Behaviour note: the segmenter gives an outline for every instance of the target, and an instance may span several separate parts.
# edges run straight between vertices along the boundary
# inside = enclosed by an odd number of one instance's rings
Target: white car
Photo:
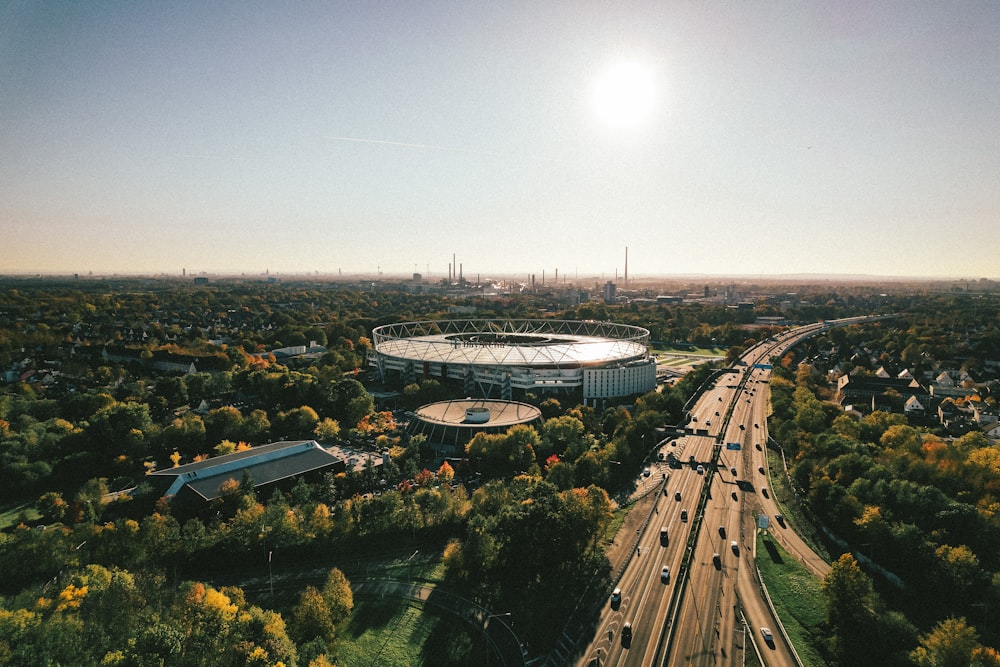
[[[670,570],[669,566],[664,565],[661,570],[661,583],[668,584],[670,580]]]
[[[651,475],[651,471],[648,467],[644,469],[642,474],[643,474],[644,477],[648,477]]]
[[[761,627],[760,630],[763,638],[765,642],[769,644],[773,643],[773,635],[770,629],[766,627]]]

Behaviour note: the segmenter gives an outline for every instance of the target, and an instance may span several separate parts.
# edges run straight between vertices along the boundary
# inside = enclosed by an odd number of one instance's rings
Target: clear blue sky
[[[586,278],[622,273],[628,245],[630,275],[830,273],[1000,278],[1000,2],[585,2],[74,2],[0,1],[0,273],[170,273],[419,272],[443,278],[455,252],[466,276],[531,273]],[[607,68],[623,61],[637,66],[647,111],[625,126],[601,118],[594,90]]]

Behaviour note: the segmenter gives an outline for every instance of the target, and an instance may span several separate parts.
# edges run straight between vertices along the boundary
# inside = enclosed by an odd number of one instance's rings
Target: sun
[[[632,62],[622,62],[609,67],[600,74],[593,89],[593,100],[595,112],[600,121],[610,128],[625,129],[640,125],[653,111],[655,99],[655,81],[650,69],[638,63]]]

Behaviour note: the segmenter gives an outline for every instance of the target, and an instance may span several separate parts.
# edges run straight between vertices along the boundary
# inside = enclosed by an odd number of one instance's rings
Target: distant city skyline
[[[1000,2],[856,2],[823,3],[639,2],[621,6],[597,2],[413,3],[83,3],[14,1],[0,5],[0,223],[3,234],[0,274],[375,275],[447,277],[453,256],[467,278],[534,275],[579,280],[622,278],[627,245],[630,277],[836,275],[979,279],[1000,277],[996,236],[1000,215]]]

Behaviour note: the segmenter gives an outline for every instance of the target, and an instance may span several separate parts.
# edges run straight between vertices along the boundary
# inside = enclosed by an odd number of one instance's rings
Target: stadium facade
[[[373,350],[368,361],[378,372],[383,382],[395,373],[407,384],[422,378],[435,377],[463,383],[466,396],[497,397],[510,401],[515,390],[543,393],[570,393],[580,389],[585,404],[598,404],[604,399],[624,397],[648,392],[656,387],[656,363],[649,353],[649,331],[640,327],[607,322],[556,320],[469,319],[395,323],[375,328],[373,332]]]

